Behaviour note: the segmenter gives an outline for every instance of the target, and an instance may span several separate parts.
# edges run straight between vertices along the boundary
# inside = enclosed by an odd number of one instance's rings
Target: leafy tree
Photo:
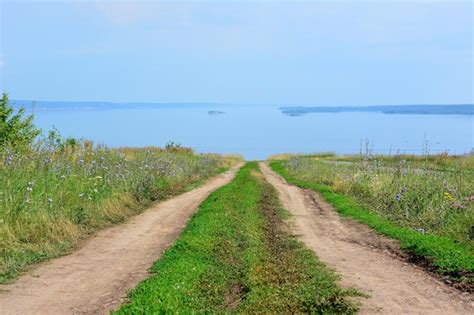
[[[33,114],[24,118],[25,110],[23,107],[15,114],[13,107],[10,105],[7,93],[4,93],[0,101],[0,147],[8,143],[12,145],[30,145],[40,132],[33,124]]]

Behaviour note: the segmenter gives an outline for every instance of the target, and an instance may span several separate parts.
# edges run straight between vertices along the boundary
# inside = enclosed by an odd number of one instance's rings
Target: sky
[[[321,105],[431,104],[473,103],[473,1],[329,1],[283,2],[261,1],[171,2],[131,1],[127,2],[99,1],[17,1],[1,0],[0,89],[16,99],[63,101],[160,102],[207,102],[249,104]]]

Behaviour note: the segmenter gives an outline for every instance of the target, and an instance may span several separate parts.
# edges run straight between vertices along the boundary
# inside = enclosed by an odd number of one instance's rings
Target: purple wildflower
[[[460,210],[464,209],[464,205],[462,204],[460,204],[462,203],[457,201],[453,203],[452,206],[454,208]]]

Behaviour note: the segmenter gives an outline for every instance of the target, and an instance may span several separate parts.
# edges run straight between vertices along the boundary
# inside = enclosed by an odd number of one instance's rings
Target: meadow
[[[171,143],[167,148],[123,148],[111,149],[85,141],[65,140],[55,134],[47,140],[39,141],[27,146],[9,146],[5,144],[0,151],[0,282],[6,282],[14,278],[29,265],[70,252],[83,239],[98,229],[123,222],[129,217],[139,213],[154,202],[162,200],[194,187],[206,179],[223,171],[237,158],[227,158],[211,154],[196,154],[191,150]]]
[[[402,247],[435,270],[467,285],[472,285],[474,268],[474,187],[473,156],[455,157],[446,155],[430,156],[351,156],[341,157],[328,153],[327,154],[298,156],[280,156],[271,166],[289,181],[299,186],[319,191],[327,201],[331,202],[339,212],[356,219],[387,235],[400,240]]]
[[[158,202],[192,189],[241,161],[241,157],[198,153],[170,141],[164,148],[152,147],[135,148],[131,147],[111,148],[88,141],[62,137],[55,128],[45,138],[33,124],[33,117],[23,117],[24,110],[15,114],[5,93],[0,104],[0,283],[13,282],[18,275],[37,263],[72,252],[80,247],[81,242],[101,229],[124,222]],[[149,277],[134,288],[116,313],[123,314],[179,312],[188,313],[326,313],[353,314],[363,307],[355,298],[369,295],[353,288],[358,284],[344,284],[338,274],[319,260],[316,253],[306,247],[294,234],[290,212],[282,208],[277,191],[265,179],[256,162],[249,162],[238,171],[233,181],[211,193],[201,204],[178,238],[151,267]],[[399,240],[409,259],[442,276],[446,282],[466,291],[474,291],[474,156],[429,155],[419,156],[406,155],[386,156],[378,155],[338,156],[332,153],[309,155],[281,155],[271,159],[270,166],[291,184],[317,191],[342,215],[356,220],[387,236]],[[65,290],[55,288],[54,299],[63,294]],[[119,292],[113,297],[115,303],[125,295]],[[121,259],[131,246],[119,250]],[[39,286],[32,292],[43,294]],[[370,285],[364,292],[375,292]],[[121,279],[122,275],[114,274],[113,279]],[[431,291],[427,285],[421,292]],[[299,202],[295,208],[306,207]],[[162,231],[153,224],[154,231]]]

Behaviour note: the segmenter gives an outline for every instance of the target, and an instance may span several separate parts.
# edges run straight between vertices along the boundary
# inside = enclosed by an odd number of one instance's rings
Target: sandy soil
[[[307,246],[313,250],[320,259],[338,272],[342,276],[341,285],[347,287],[354,287],[370,295],[370,298],[361,298],[361,313],[366,314],[380,313],[385,314],[474,314],[474,298],[472,294],[461,292],[443,283],[417,266],[408,263],[400,258],[401,252],[397,242],[382,236],[376,233],[366,226],[340,217],[331,206],[323,200],[321,196],[313,191],[306,190],[287,184],[285,180],[271,170],[265,163],[260,163],[261,169],[267,179],[278,191],[282,205],[293,214],[291,229]]]
[[[147,270],[176,239],[201,202],[213,191],[230,182],[241,164],[210,180],[201,187],[164,202],[131,219],[128,223],[101,231],[94,237],[89,240],[77,251],[70,255],[59,258],[43,264],[29,273],[22,276],[13,284],[0,286],[0,314],[89,314],[108,313],[110,309],[115,309],[125,300],[128,291],[149,275]]]

